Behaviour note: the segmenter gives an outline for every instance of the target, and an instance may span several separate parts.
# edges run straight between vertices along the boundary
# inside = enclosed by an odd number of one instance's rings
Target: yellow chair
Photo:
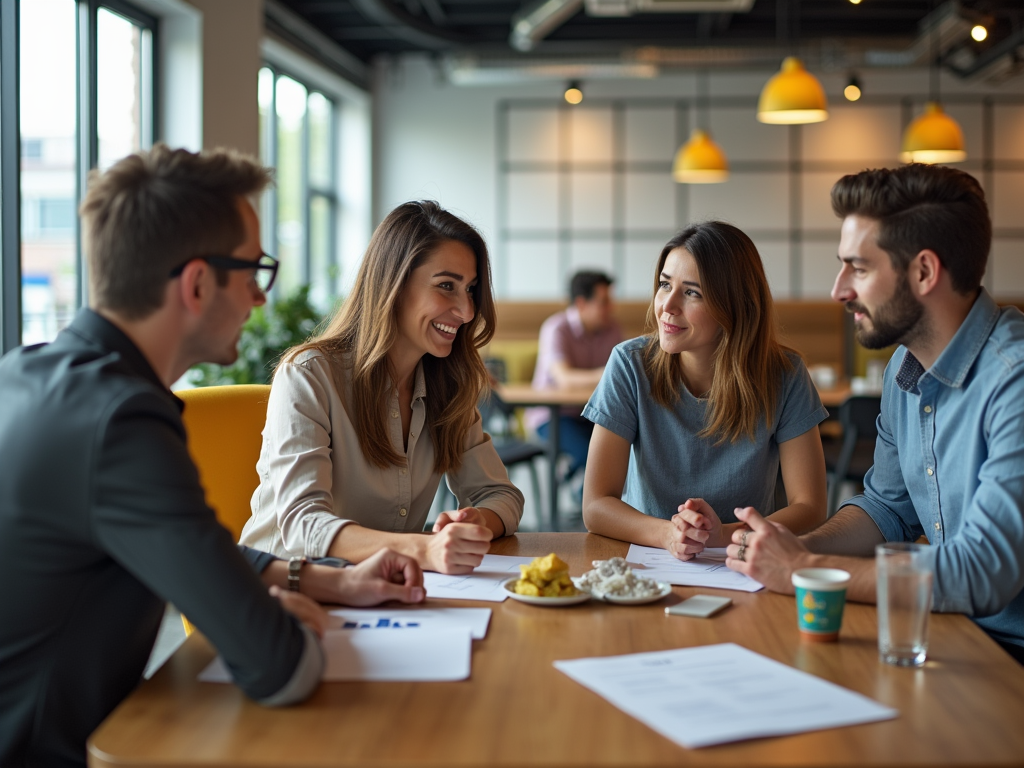
[[[270,385],[229,385],[182,390],[176,393],[185,403],[183,419],[187,434],[189,451],[198,470],[208,503],[215,511],[219,522],[230,531],[237,541],[244,525],[251,515],[250,500],[259,483],[256,464],[260,454],[270,389]],[[182,616],[186,634],[191,634],[192,625]]]

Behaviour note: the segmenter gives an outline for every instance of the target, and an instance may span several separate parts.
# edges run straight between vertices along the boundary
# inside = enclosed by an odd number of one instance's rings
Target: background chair
[[[545,456],[545,447],[536,443],[522,439],[518,434],[515,408],[504,402],[496,391],[492,390],[482,396],[478,404],[484,431],[490,434],[497,453],[507,469],[519,465],[526,465],[530,473],[538,519],[542,520],[541,492],[535,459]],[[442,481],[442,510],[448,503],[455,505],[457,501],[447,485]],[[430,523],[424,529],[430,530]]]
[[[215,510],[219,522],[238,540],[243,527],[251,515],[250,500],[260,481],[255,467],[262,447],[262,431],[265,424],[270,385],[232,385],[198,388],[175,393],[185,402],[183,419],[187,434],[189,451],[198,469],[208,504]],[[186,634],[191,634],[192,625],[182,616]]]
[[[873,463],[875,440],[877,433],[876,421],[880,411],[881,396],[856,395],[848,397],[839,408],[839,420],[842,427],[842,441],[823,441],[829,481],[827,513],[829,517],[835,514],[840,500],[840,485],[846,481],[863,482],[864,476]]]

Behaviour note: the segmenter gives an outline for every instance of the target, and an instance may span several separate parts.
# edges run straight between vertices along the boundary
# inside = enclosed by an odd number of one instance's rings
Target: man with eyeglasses
[[[310,598],[365,606],[392,599],[415,603],[423,599],[422,574],[414,561],[387,550],[350,569],[284,562],[266,554],[237,548],[208,505],[187,448],[180,402],[168,389],[195,362],[233,363],[241,327],[253,307],[264,303],[278,264],[262,251],[253,199],[270,182],[269,170],[228,150],[197,154],[161,146],[123,159],[102,175],[94,174],[82,208],[90,281],[90,303],[52,343],[17,349],[0,360],[0,580],[5,585],[0,602],[0,766],[85,765],[85,739],[140,680],[168,601],[179,607],[219,650],[237,683],[251,698],[270,706],[304,700],[319,682],[324,662],[318,638],[326,626],[325,614]]]

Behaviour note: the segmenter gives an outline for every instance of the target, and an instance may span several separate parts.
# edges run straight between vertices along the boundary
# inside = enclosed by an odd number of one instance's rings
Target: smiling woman
[[[400,205],[376,228],[351,293],[321,334],[287,353],[274,377],[258,471],[261,483],[252,500],[253,514],[242,533],[241,541],[285,557],[340,557],[358,562],[385,546],[415,557],[424,568],[449,573],[468,572],[479,564],[493,537],[514,533],[522,514],[523,496],[512,484],[482,424],[476,404],[488,380],[478,350],[493,335],[495,317],[486,244],[475,229],[429,200]],[[459,510],[442,513],[430,536],[421,532],[442,475],[458,499]]]

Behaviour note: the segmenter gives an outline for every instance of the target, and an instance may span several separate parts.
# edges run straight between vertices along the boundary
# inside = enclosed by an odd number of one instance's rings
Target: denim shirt
[[[1024,383],[1024,316],[1015,308],[1000,309],[983,289],[962,325],[929,371],[905,348],[898,349],[886,369],[873,468],[865,475],[865,493],[846,502],[862,508],[874,521],[887,541],[913,541],[923,533],[933,546],[928,551],[934,567],[933,606],[936,611],[965,613],[999,640],[1024,646]]]

